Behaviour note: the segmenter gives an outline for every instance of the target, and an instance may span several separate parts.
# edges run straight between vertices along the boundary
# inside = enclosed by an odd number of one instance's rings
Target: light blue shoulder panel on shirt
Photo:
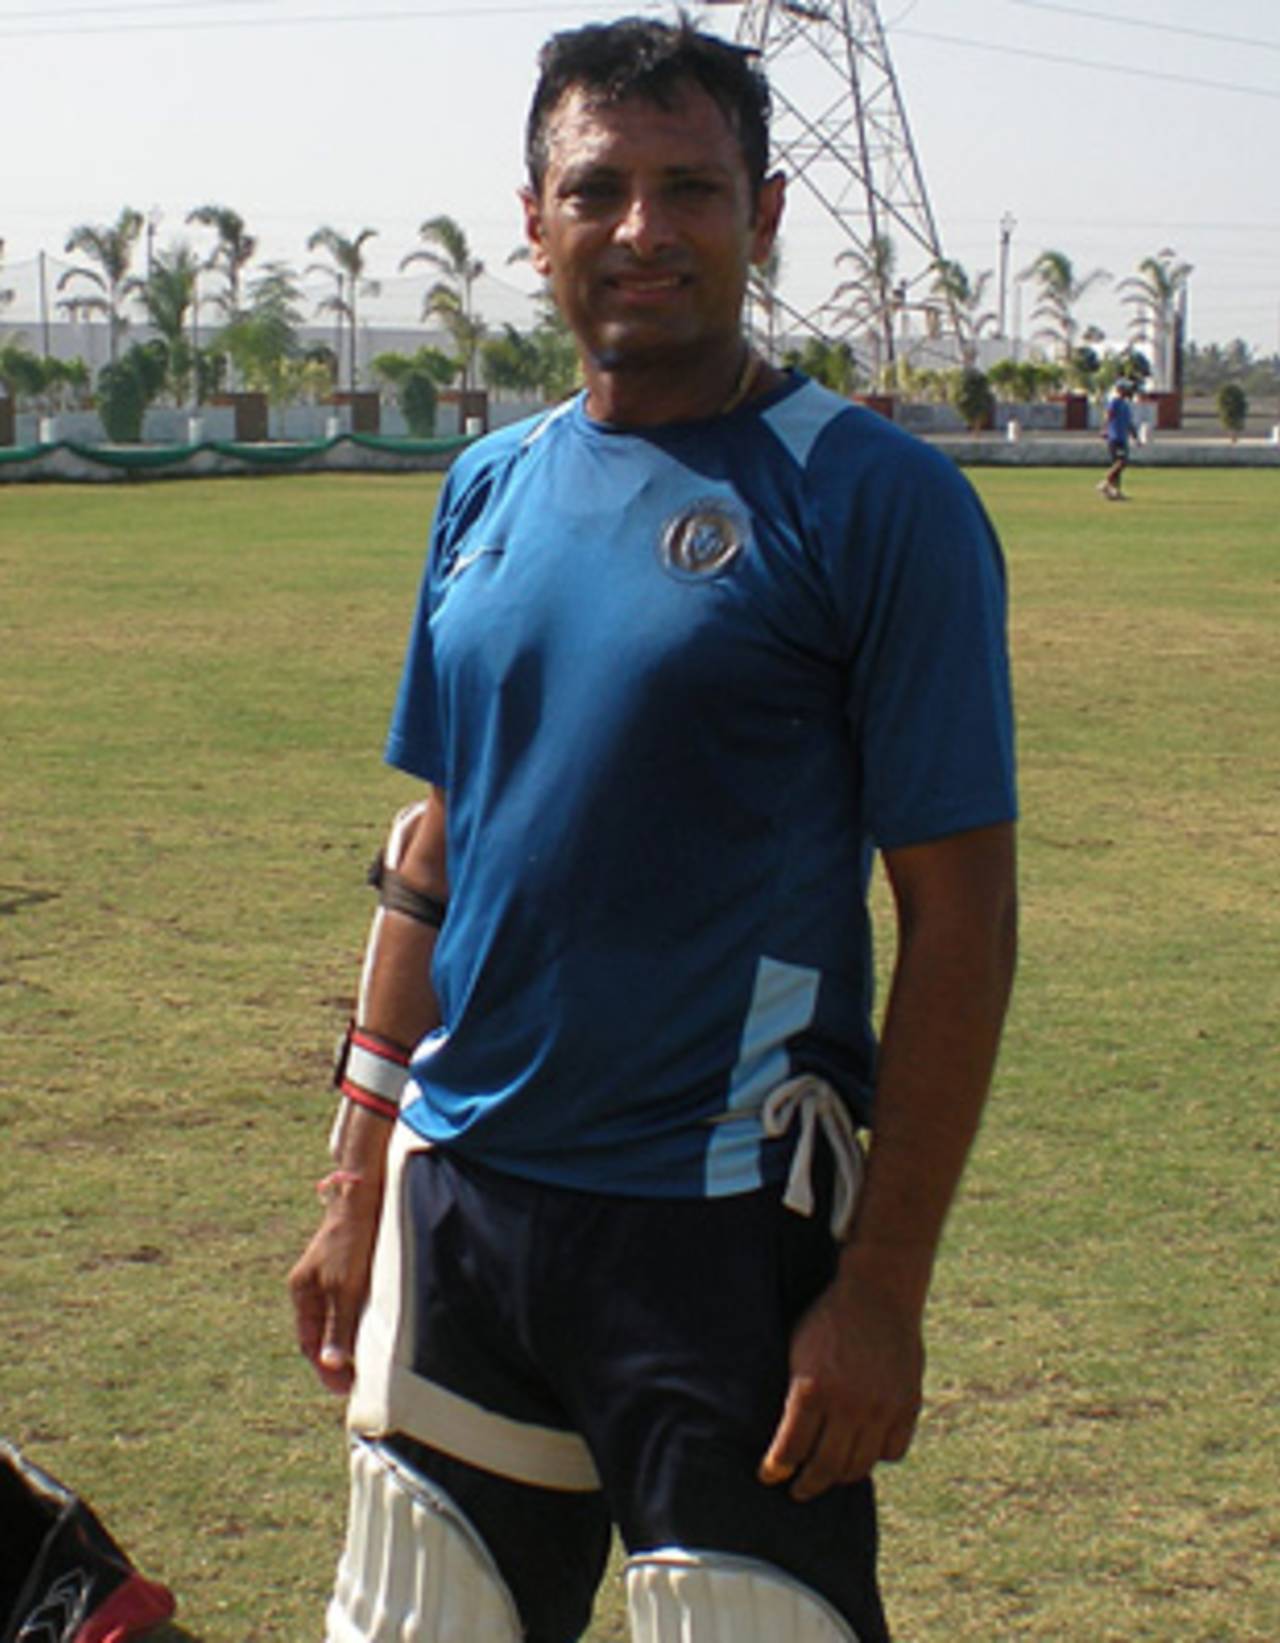
[[[768,424],[801,468],[806,465],[813,448],[821,434],[834,418],[850,408],[850,403],[814,381],[808,381],[801,389],[765,411],[761,419]]]
[[[526,449],[541,439],[555,422],[573,410],[577,402],[575,398],[571,397],[536,420],[535,424],[521,442],[521,446]]]

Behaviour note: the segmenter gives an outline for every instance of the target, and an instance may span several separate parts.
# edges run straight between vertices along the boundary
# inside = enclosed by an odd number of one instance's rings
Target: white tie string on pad
[[[787,1208],[807,1217],[814,1212],[812,1172],[815,1136],[819,1125],[832,1151],[836,1167],[830,1224],[833,1237],[842,1241],[850,1227],[865,1168],[863,1154],[848,1108],[829,1082],[810,1073],[788,1080],[772,1091],[760,1111],[764,1133],[773,1139],[784,1135],[799,1115],[801,1125],[783,1200]]]

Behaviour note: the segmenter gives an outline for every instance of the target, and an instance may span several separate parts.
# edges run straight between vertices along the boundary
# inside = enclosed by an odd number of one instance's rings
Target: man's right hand
[[[345,1183],[331,1187],[324,1219],[291,1272],[288,1280],[300,1350],[313,1366],[324,1386],[337,1395],[349,1394],[354,1380],[354,1345],[357,1326],[368,1291],[382,1193],[381,1181]]]

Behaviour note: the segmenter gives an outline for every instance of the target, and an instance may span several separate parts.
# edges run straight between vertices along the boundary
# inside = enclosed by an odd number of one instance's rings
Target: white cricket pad
[[[357,1440],[351,1450],[351,1494],[346,1541],[326,1619],[325,1643],[518,1643],[524,1634],[514,1600],[477,1531],[445,1492],[411,1471],[382,1447]]]
[[[858,1643],[857,1637],[843,1617],[820,1595],[772,1565],[735,1555],[666,1548],[631,1557],[625,1566],[628,1613],[632,1643]]]

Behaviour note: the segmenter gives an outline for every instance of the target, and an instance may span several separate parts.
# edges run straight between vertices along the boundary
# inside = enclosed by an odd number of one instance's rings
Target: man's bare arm
[[[792,1340],[790,1388],[782,1419],[759,1471],[763,1482],[791,1481],[795,1497],[809,1499],[833,1485],[863,1477],[881,1460],[900,1460],[910,1445],[921,1403],[924,1370],[923,1313],[942,1230],[976,1132],[991,1078],[1014,972],[1016,945],[1014,828],[1001,825],[885,854],[899,919],[898,955],[882,1033],[874,1140],[860,1203],[833,1282],[801,1321]]]
[[[328,1189],[322,1222],[289,1276],[299,1346],[327,1387],[345,1394],[353,1383],[352,1356],[356,1327],[367,1293],[382,1196],[386,1152],[392,1126],[387,1118],[349,1101],[338,1132],[335,1181]],[[440,1022],[430,977],[436,930],[403,912],[381,907],[371,934],[358,1025],[379,1038],[409,1049]],[[422,814],[411,824],[398,870],[412,888],[443,903],[448,898],[444,794],[433,787]]]

